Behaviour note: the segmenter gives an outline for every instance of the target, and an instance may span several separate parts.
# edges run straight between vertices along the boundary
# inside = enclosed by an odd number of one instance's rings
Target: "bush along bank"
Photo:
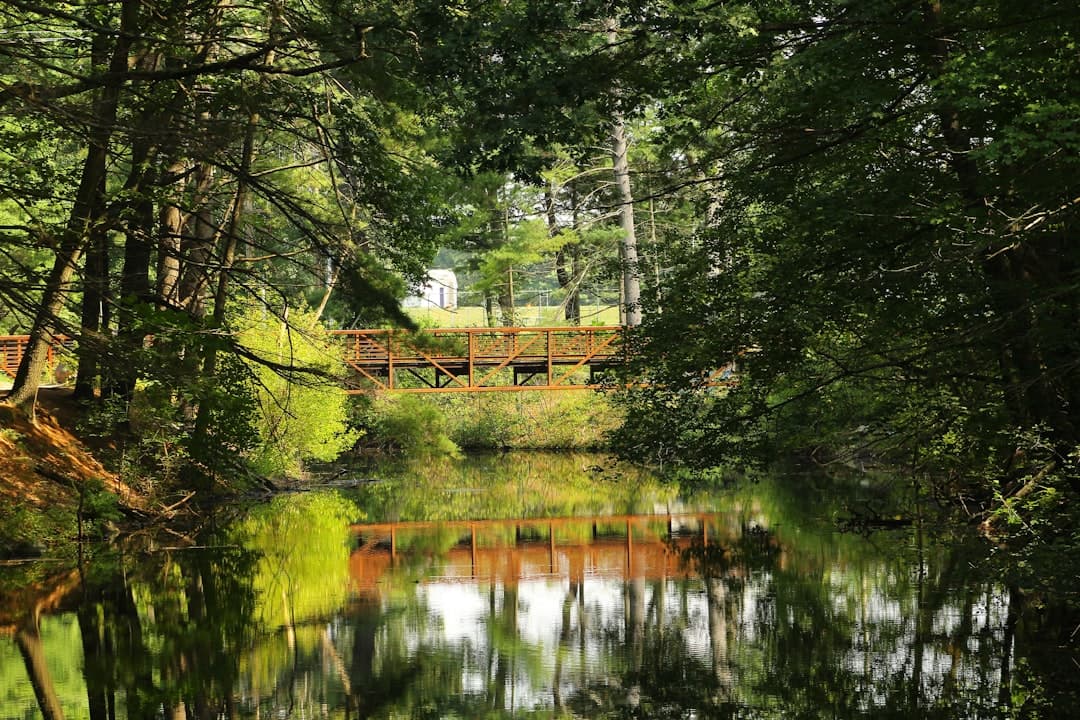
[[[353,407],[356,424],[364,429],[365,434],[358,446],[361,451],[399,451],[409,453],[455,454],[465,450],[517,449],[534,450],[601,450],[607,448],[607,435],[622,422],[620,411],[604,394],[591,391],[574,392],[530,392],[432,395],[400,395],[358,396]]]

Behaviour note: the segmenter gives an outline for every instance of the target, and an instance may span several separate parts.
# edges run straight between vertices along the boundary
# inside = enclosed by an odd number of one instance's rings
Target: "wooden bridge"
[[[29,341],[29,335],[0,335],[0,375],[5,375],[14,378]],[[47,363],[51,369],[55,365],[59,353],[70,351],[74,348],[75,343],[71,338],[62,335],[56,337],[47,350]]]
[[[346,383],[346,391],[354,394],[379,390],[406,393],[427,393],[586,389],[597,386],[603,373],[621,364],[625,358],[624,329],[620,326],[596,326],[592,327],[522,327],[435,329],[414,332],[386,329],[333,331],[331,337],[341,346],[343,362],[353,371]],[[28,340],[27,335],[0,336],[0,372],[14,377]],[[72,344],[64,337],[49,352]]]
[[[349,392],[362,392],[372,389],[402,392],[466,392],[581,389],[595,386],[601,373],[622,363],[624,359],[623,330],[620,326],[574,327],[436,329],[415,333],[392,330],[338,330],[333,334],[344,346],[344,361],[356,372],[356,380],[349,388]]]

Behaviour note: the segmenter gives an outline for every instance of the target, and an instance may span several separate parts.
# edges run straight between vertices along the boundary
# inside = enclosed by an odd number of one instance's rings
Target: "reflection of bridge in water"
[[[357,591],[374,592],[378,583],[397,568],[420,568],[427,574],[419,582],[489,582],[512,586],[522,581],[562,578],[578,583],[588,577],[663,579],[695,575],[695,568],[681,557],[681,552],[694,544],[727,543],[733,539],[730,517],[719,513],[661,514],[529,519],[357,524],[351,527],[361,544],[350,557],[350,572]]]
[[[601,373],[624,362],[623,328],[619,326],[573,327],[431,329],[413,333],[392,329],[332,331],[331,337],[342,349],[343,361],[353,372],[346,384],[347,393],[361,393],[375,390],[412,393],[429,393],[583,389],[597,386]],[[28,335],[0,336],[0,371],[14,377],[26,348]],[[74,344],[68,338],[58,338],[55,348],[70,348]],[[50,366],[54,348],[50,347]]]

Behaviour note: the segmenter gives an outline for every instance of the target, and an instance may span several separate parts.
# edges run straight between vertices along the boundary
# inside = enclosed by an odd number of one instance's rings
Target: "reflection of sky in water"
[[[890,701],[884,679],[901,677],[912,683],[915,665],[919,663],[919,685],[929,697],[940,697],[947,682],[992,685],[1001,662],[977,654],[988,649],[983,643],[1000,644],[1007,615],[1007,593],[999,586],[984,590],[967,610],[959,600],[945,604],[926,619],[928,636],[918,643],[916,590],[896,596],[866,580],[858,583],[840,571],[830,572],[828,608],[836,624],[850,627],[850,649],[835,660],[860,681],[857,705],[867,711]],[[568,579],[525,580],[517,585],[516,640],[538,657],[541,676],[518,665],[506,682],[513,685],[515,707],[546,707],[552,703],[556,656],[561,652],[563,696],[573,692],[582,676],[600,680],[612,673],[612,660],[604,637],[625,641],[631,610],[627,603],[631,591],[623,580],[593,576],[584,578],[584,608],[572,597],[567,614],[572,631],[564,637],[564,606],[571,588]],[[771,574],[755,572],[742,583],[719,580],[724,613],[721,625],[726,636],[725,655],[713,658],[709,597],[703,580],[695,579],[640,583],[636,592],[642,592],[647,634],[655,634],[662,619],[663,631],[677,633],[682,639],[686,655],[708,667],[721,662],[737,674],[760,675],[763,669],[751,667],[748,658],[762,651],[757,647],[776,615]],[[491,585],[434,581],[416,588],[417,597],[433,620],[407,643],[415,648],[431,644],[465,645],[475,650],[461,669],[463,691],[480,694],[490,687],[483,662],[489,653],[504,651],[490,647],[490,625],[505,616],[503,587],[495,585],[495,617],[491,616]],[[961,639],[970,654],[956,660],[943,643],[931,641],[956,635],[967,620],[976,634]],[[797,625],[800,608],[790,606],[786,621]],[[583,654],[579,648],[580,631],[587,637]]]
[[[901,677],[908,682],[918,682],[924,693],[932,698],[941,696],[947,684],[962,687],[995,685],[1002,666],[999,656],[1008,610],[1007,589],[997,585],[987,589],[967,608],[955,597],[936,610],[928,609],[926,598],[920,599],[917,588],[899,596],[887,594],[886,589],[867,581],[860,585],[851,585],[851,579],[837,572],[832,578],[833,608],[838,620],[851,622],[851,648],[841,660],[845,669],[863,679],[862,706],[867,709],[881,706],[889,700],[884,679]],[[953,653],[953,637],[961,642],[968,653]],[[920,618],[919,613],[932,612],[929,618]],[[919,623],[924,623],[921,637]]]
[[[982,711],[997,703],[1010,599],[1002,585],[968,579],[966,562],[950,562],[951,548],[925,550],[922,576],[904,537],[893,537],[899,547],[862,545],[858,539],[803,535],[790,527],[751,547],[765,554],[724,567],[721,577],[707,581],[659,561],[676,557],[658,539],[650,546],[644,530],[625,543],[625,524],[600,522],[599,532],[555,526],[555,543],[542,539],[552,529],[546,520],[526,528],[515,560],[513,529],[480,533],[478,553],[463,542],[445,550],[454,530],[401,532],[393,559],[389,542],[365,544],[350,556],[351,596],[343,605],[310,601],[313,596],[343,598],[333,563],[297,563],[259,582],[260,598],[280,597],[283,578],[314,607],[290,629],[275,622],[259,627],[234,658],[238,674],[229,676],[240,718],[338,716],[350,691],[361,708],[397,691],[375,718],[409,717],[430,706],[465,717],[563,705],[585,716],[624,717],[635,685],[646,717],[648,704],[674,687],[678,692],[670,717],[714,716],[719,701],[750,705],[769,717],[782,717],[785,702],[822,702],[799,709],[805,716],[876,716],[886,706],[918,716],[934,703],[966,702]],[[169,594],[153,595],[166,574],[150,563],[141,577],[131,567],[132,589],[149,653],[136,661],[152,664],[153,684],[164,685],[166,655],[190,640],[168,612],[193,625],[186,606],[174,608]],[[42,619],[42,638],[63,703],[72,718],[87,715],[79,621],[71,613]],[[21,710],[36,706],[19,651],[11,639],[0,635],[0,717],[40,717]],[[708,541],[739,546],[742,513],[717,518]],[[197,571],[209,573],[217,566],[183,566],[183,593],[198,593]],[[701,531],[699,521],[675,519],[671,525],[685,528],[681,542]],[[313,556],[306,538],[283,562]],[[193,675],[178,679],[195,688],[207,678]],[[639,526],[653,532],[666,525],[650,521]],[[756,524],[767,527],[766,516],[753,511]],[[240,629],[228,626],[214,640]]]
[[[485,643],[485,623],[488,613],[488,598],[480,592],[480,587],[456,583],[432,583],[418,587],[417,594],[422,604],[427,606],[433,619],[437,620],[435,627],[440,628],[446,641],[451,642],[470,642],[480,646]]]
[[[478,583],[436,580],[416,586],[416,599],[430,614],[430,622],[415,628],[407,646],[418,649],[435,644],[471,648],[460,674],[464,693],[482,693],[490,689],[490,653],[508,652],[535,658],[530,670],[525,660],[514,664],[510,677],[516,707],[540,707],[552,704],[556,656],[563,667],[559,687],[564,695],[580,690],[579,683],[609,677],[613,667],[609,641],[625,642],[631,621],[631,596],[642,592],[638,605],[647,636],[655,637],[659,630],[679,636],[687,657],[709,668],[721,663],[737,677],[767,674],[769,669],[753,666],[775,618],[775,578],[770,572],[753,572],[738,582],[731,579],[715,580],[712,601],[722,610],[711,618],[710,596],[702,579],[638,581],[634,589],[621,580],[602,575],[586,575],[582,586],[583,604],[571,592],[569,579],[524,580],[516,585],[516,613],[508,619],[503,586]],[[913,683],[918,662],[919,686],[929,697],[941,697],[947,682],[993,685],[1001,663],[992,656],[1002,640],[1009,596],[1000,585],[981,590],[966,609],[961,597],[949,601],[923,620],[923,631],[936,639],[956,636],[967,621],[975,634],[960,639],[967,653],[956,659],[943,642],[917,642],[919,598],[916,584],[901,585],[896,569],[880,566],[859,577],[835,568],[825,576],[829,616],[851,643],[834,661],[858,680],[858,707],[868,711],[890,702],[888,683],[900,678]],[[512,622],[517,634],[512,648],[491,646],[492,624]],[[791,626],[805,623],[798,606],[788,606],[784,621]],[[720,627],[725,640],[716,647],[711,633]],[[564,631],[564,606],[570,627]]]
[[[602,575],[585,575],[580,605],[566,576],[523,581],[516,586],[516,610],[511,616],[505,604],[514,594],[500,584],[443,579],[411,583],[403,595],[383,598],[377,611],[380,639],[374,647],[373,666],[378,673],[391,636],[410,657],[421,659],[447,649],[457,662],[452,671],[459,674],[458,692],[488,704],[496,676],[494,666],[504,663],[505,705],[520,709],[553,707],[556,695],[567,698],[597,684],[614,687],[632,663],[626,647],[632,613],[640,612],[645,647],[655,646],[660,635],[677,639],[682,657],[719,676],[718,662],[734,681],[733,700],[752,703],[770,702],[754,688],[785,659],[771,654],[776,637],[778,575],[765,571],[715,580],[711,594],[700,578],[626,581]],[[898,687],[916,682],[929,703],[946,698],[950,681],[985,702],[996,697],[1009,595],[999,584],[958,590],[931,611],[923,598],[921,639],[919,586],[895,582],[903,575],[884,564],[868,564],[859,575],[833,569],[825,578],[821,608],[839,635],[838,654],[826,658],[853,679],[851,707],[870,713],[895,700]],[[42,619],[42,638],[51,649],[67,644],[78,650],[78,625],[73,615]],[[329,642],[346,661],[350,658],[353,618],[346,611],[324,624]],[[54,667],[55,681],[63,688],[81,683],[77,665]],[[320,659],[302,681],[312,686],[337,680]],[[787,605],[780,624],[794,626],[806,623],[806,608],[796,603]],[[21,676],[6,699],[33,706],[31,687]],[[5,663],[19,667],[18,652],[0,646]],[[719,629],[725,635],[717,645],[712,635]],[[65,697],[77,698],[84,691],[65,691]],[[802,672],[798,664],[786,671]]]

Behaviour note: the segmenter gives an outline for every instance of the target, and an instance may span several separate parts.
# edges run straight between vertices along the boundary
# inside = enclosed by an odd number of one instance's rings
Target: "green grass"
[[[463,306],[450,310],[435,308],[406,308],[408,315],[425,327],[463,328],[468,327],[482,327],[486,325],[484,309],[479,306]],[[532,306],[524,306],[516,309],[519,319],[517,326],[562,326],[567,324],[563,317],[561,308],[553,306],[544,307]],[[617,306],[599,306],[591,305],[582,307],[582,325],[619,325],[619,315]]]

